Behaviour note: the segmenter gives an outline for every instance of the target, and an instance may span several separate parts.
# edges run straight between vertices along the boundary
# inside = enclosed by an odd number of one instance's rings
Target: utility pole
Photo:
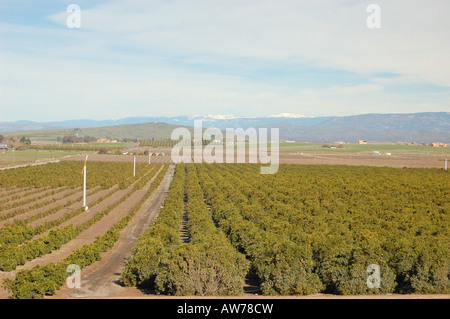
[[[86,155],[86,157],[82,171],[83,176],[84,174],[83,189],[83,206],[85,209],[86,212],[89,209],[87,205],[86,204],[86,164],[88,157],[88,155]]]
[[[134,156],[134,163],[133,176],[135,176],[136,162],[136,156]]]

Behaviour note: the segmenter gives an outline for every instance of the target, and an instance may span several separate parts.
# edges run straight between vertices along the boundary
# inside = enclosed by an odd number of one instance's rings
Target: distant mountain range
[[[220,129],[241,127],[243,128],[264,126],[273,124],[277,122],[282,122],[288,124],[300,126],[308,126],[320,123],[334,117],[301,117],[290,114],[281,114],[280,116],[258,117],[237,117],[229,115],[210,115],[202,116],[198,115],[188,116],[166,117],[131,117],[115,120],[90,120],[86,119],[76,120],[70,120],[55,122],[37,122],[27,121],[5,122],[0,122],[0,132],[9,132],[20,131],[39,130],[62,129],[105,127],[121,125],[138,124],[153,123],[157,122],[183,126],[194,126],[194,120],[203,120],[203,127],[215,127]]]
[[[114,135],[116,125],[122,134],[127,134],[130,136],[115,136],[121,138],[137,138],[132,124],[159,123],[165,123],[180,126],[194,126],[194,120],[203,120],[203,128],[212,127],[224,130],[225,128],[276,127],[280,128],[280,138],[284,140],[292,140],[306,142],[332,143],[336,141],[355,142],[359,140],[365,140],[383,142],[407,142],[428,143],[437,141],[446,143],[450,142],[450,112],[425,112],[423,113],[397,114],[370,114],[336,117],[308,117],[289,114],[283,114],[265,117],[239,117],[228,115],[160,117],[131,117],[118,120],[74,120],[44,123],[27,121],[7,122],[0,122],[0,132],[5,135],[9,132],[85,128],[97,128],[93,130],[86,130],[86,133],[90,131],[101,137]],[[143,125],[136,125],[136,132],[139,128],[139,136],[142,136]],[[126,130],[123,129],[126,124]]]
[[[272,127],[280,127],[280,138],[313,142],[324,142],[331,143],[340,140],[347,142],[356,142],[359,140],[364,140],[382,142],[411,142],[421,143],[442,142],[446,143],[450,142],[450,113],[446,112],[440,112],[438,113],[387,114],[370,114],[330,118],[316,124],[309,126],[300,126],[288,124],[282,122],[269,125]]]

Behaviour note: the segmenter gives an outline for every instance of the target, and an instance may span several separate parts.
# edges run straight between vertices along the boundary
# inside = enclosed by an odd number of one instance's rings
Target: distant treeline
[[[66,136],[62,137],[58,136],[57,138],[57,142],[65,144],[80,143],[87,143],[97,141],[97,138],[89,136],[79,137],[72,135],[70,136]]]
[[[58,144],[60,145],[30,145],[29,147],[30,149],[45,150],[53,150],[58,151],[56,150],[67,151],[71,150],[80,151],[92,151],[105,152],[109,151],[113,152],[117,150],[120,150],[120,146],[114,147],[109,146],[107,147],[102,146],[84,145],[80,144],[68,145],[64,145]]]

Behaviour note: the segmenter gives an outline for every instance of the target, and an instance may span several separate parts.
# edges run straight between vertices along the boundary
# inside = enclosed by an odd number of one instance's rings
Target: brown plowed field
[[[445,156],[433,154],[394,154],[389,156],[385,155],[359,154],[354,153],[344,154],[304,154],[283,152],[284,153],[280,153],[280,163],[293,164],[317,164],[340,165],[372,166],[401,168],[405,167],[412,168],[443,168],[444,164]]]
[[[371,166],[401,168],[405,167],[414,168],[443,168],[444,164],[445,156],[437,154],[393,154],[389,156],[385,155],[375,155],[367,153],[343,153],[339,154],[321,153],[302,153],[284,151],[279,153],[279,160],[280,164],[313,164]],[[95,154],[89,156],[89,160],[94,161],[106,161],[133,162],[133,155],[105,155]],[[158,163],[169,164],[173,163],[170,153],[170,149],[166,149],[159,151],[165,153],[165,156],[151,156],[151,163]],[[136,156],[136,163],[148,163],[148,156],[141,156]],[[76,161],[80,161],[84,160],[83,156],[75,156],[65,160]]]

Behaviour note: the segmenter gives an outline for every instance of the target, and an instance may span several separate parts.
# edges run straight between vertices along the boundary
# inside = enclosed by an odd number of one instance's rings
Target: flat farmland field
[[[450,228],[450,176],[445,171],[436,169],[409,169],[316,165],[282,165],[277,173],[272,175],[260,175],[260,165],[238,164],[178,164],[170,192],[154,226],[140,238],[121,276],[123,285],[153,289],[157,294],[176,295],[240,295],[250,291],[258,294],[283,296],[329,294],[335,295],[446,294],[450,292],[449,272],[450,266],[449,234]],[[380,286],[368,285],[372,268],[378,271]]]
[[[378,151],[382,153],[403,154],[433,154],[450,155],[450,148],[444,147],[434,147],[421,145],[403,144],[393,144],[371,143],[367,144],[347,143],[341,145],[334,143],[292,143],[280,142],[279,145],[280,151],[311,153],[331,153],[335,154],[348,153],[371,153],[374,151]],[[330,147],[334,145],[334,149]],[[331,146],[329,147],[323,147],[325,146]]]
[[[415,153],[410,150],[416,149],[413,147],[408,147],[408,152],[394,153],[386,156],[386,153],[374,154],[370,151],[360,152],[327,152],[319,147],[314,149],[318,152],[312,151],[306,152],[298,151],[294,152],[291,150],[280,147],[279,160],[279,164],[334,165],[369,166],[402,168],[404,167],[411,168],[444,168],[446,158],[450,159],[450,155],[444,152],[428,153]],[[114,162],[125,162],[132,163],[134,159],[134,155],[93,154],[89,157],[91,161]],[[151,156],[151,163],[174,164],[171,155],[171,149],[150,149],[151,152],[156,153],[161,152],[165,155]],[[136,162],[141,163],[148,163],[148,155],[136,155]],[[80,161],[84,159],[84,155],[79,155],[63,159],[69,161]],[[149,149],[147,148],[139,147],[133,150],[139,154]],[[249,162],[248,149],[245,156],[246,162]],[[195,160],[192,149],[192,163]],[[224,155],[224,163],[226,159]],[[432,149],[428,146],[427,149]]]
[[[87,211],[82,207],[83,199],[83,177],[80,173],[84,163],[70,161],[11,169],[0,172],[0,192],[2,200],[0,206],[0,279],[8,283],[6,289],[1,289],[0,296],[4,298],[40,298],[53,293],[65,283],[68,265],[75,264],[83,268],[101,259],[101,254],[111,248],[121,235],[120,231],[141,216],[146,210],[149,199],[159,200],[153,196],[163,181],[170,183],[170,170],[168,165],[156,164],[138,164],[133,177],[133,166],[126,163],[107,163],[93,162],[87,164]],[[160,202],[165,194],[160,192]]]
[[[449,274],[450,270],[450,175],[441,168],[401,168],[343,165],[281,164],[276,174],[260,175],[260,164],[175,164],[155,160],[149,165],[142,156],[136,163],[136,176],[133,176],[133,156],[93,155],[87,166],[87,212],[82,206],[83,184],[81,159],[0,171],[0,280],[5,283],[0,293],[0,298],[150,298],[174,296],[238,296],[249,298],[269,296],[290,297],[337,298],[341,296],[375,296],[383,298],[416,298],[420,296],[446,298],[450,292]],[[78,289],[68,285],[73,264],[80,268],[81,284]]]

